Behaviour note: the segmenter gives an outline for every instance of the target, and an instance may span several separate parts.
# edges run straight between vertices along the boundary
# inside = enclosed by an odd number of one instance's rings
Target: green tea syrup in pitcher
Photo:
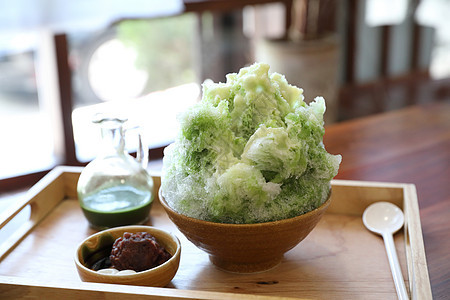
[[[91,226],[97,229],[101,229],[119,226],[145,223],[148,219],[151,206],[154,198],[153,191],[153,180],[145,168],[147,161],[145,154],[148,149],[143,149],[141,141],[138,151],[137,160],[125,152],[124,126],[125,119],[101,117],[93,122],[101,125],[102,139],[102,147],[100,155],[87,165],[82,172],[79,179],[77,189],[80,206],[86,218]]]

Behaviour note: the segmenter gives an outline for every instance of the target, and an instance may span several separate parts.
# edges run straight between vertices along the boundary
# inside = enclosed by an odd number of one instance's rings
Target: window
[[[126,114],[132,124],[141,125],[150,148],[164,147],[174,139],[177,128],[176,115],[198,100],[200,93],[199,80],[196,76],[194,43],[196,26],[196,16],[191,13],[174,17],[145,20],[133,20],[125,21],[100,32],[80,32],[69,34],[66,41],[69,46],[67,54],[68,62],[73,76],[70,80],[72,92],[71,114],[72,122],[76,157],[70,164],[86,163],[96,156],[96,148],[91,146],[99,141],[99,132],[90,121],[97,112],[119,111]],[[3,142],[0,159],[0,179],[8,178],[51,169],[56,165],[64,162],[64,151],[61,147],[61,112],[58,103],[55,99],[55,87],[41,86],[38,78],[44,78],[44,85],[61,80],[61,74],[52,73],[51,68],[55,54],[52,48],[56,42],[48,33],[32,39],[33,44],[24,50],[20,49],[0,54],[0,137]],[[8,182],[1,187],[9,188]],[[131,143],[131,151],[136,150]]]
[[[1,142],[0,159],[0,179],[20,175],[25,173],[47,169],[55,165],[58,159],[54,150],[54,137],[48,107],[38,97],[38,88],[36,80],[36,75],[39,67],[35,64],[35,57],[37,56],[36,45],[33,44],[25,48],[11,49],[0,54],[0,138]]]
[[[199,100],[200,87],[195,68],[196,49],[195,42],[196,16],[191,13],[174,17],[146,20],[127,20],[99,33],[92,34],[82,38],[78,36],[69,36],[71,47],[70,57],[74,65],[74,109],[72,116],[77,160],[85,163],[95,156],[96,148],[91,146],[99,141],[99,131],[91,121],[96,113],[117,113],[128,118],[130,123],[141,126],[145,137],[150,148],[162,147],[172,142],[177,131],[176,115]]]

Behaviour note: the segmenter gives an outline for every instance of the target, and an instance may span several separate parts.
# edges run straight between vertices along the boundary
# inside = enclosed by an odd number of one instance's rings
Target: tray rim
[[[27,296],[45,293],[49,295],[60,295],[66,291],[76,292],[80,297],[89,295],[93,292],[100,292],[106,299],[120,295],[125,299],[137,299],[143,295],[150,296],[155,299],[171,298],[190,299],[283,299],[279,297],[248,294],[239,294],[224,292],[220,292],[166,288],[144,287],[109,284],[81,282],[51,282],[35,279],[0,275],[0,291],[6,290],[12,293],[17,292],[22,295],[26,289]],[[425,253],[416,188],[414,184],[371,181],[365,181],[334,179],[330,182],[334,186],[369,188],[386,188],[401,189],[403,194],[403,209],[405,213],[405,243],[410,295],[412,299],[432,299],[431,287]],[[44,210],[39,208],[37,213],[32,211],[30,219],[17,234],[8,245],[0,245],[0,261],[10,253],[52,210],[63,199],[76,195],[76,191],[68,189],[66,176],[78,176],[83,167],[57,166],[30,189],[25,197],[0,214],[0,229],[24,208],[29,205],[33,207],[34,202],[44,190],[51,189],[58,194],[58,200],[53,200]],[[155,180],[159,180],[159,176],[155,176]],[[293,299],[288,297],[282,297],[286,299]]]

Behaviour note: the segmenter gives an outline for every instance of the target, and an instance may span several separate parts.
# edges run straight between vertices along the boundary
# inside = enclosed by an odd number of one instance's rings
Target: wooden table
[[[422,227],[427,260],[433,296],[436,299],[444,299],[450,295],[450,102],[438,103],[411,107],[401,110],[345,122],[332,125],[326,128],[324,143],[329,152],[335,154],[341,154],[343,158],[337,179],[364,180],[411,183],[415,184],[417,189]]]

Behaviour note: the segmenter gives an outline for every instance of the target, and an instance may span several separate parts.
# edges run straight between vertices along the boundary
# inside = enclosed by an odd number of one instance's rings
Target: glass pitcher
[[[148,149],[143,148],[140,133],[138,137],[139,142],[136,159],[125,151],[125,133],[124,124],[126,119],[98,116],[93,122],[101,126],[102,143],[99,156],[89,163],[82,171],[79,179],[77,189],[80,206],[91,227],[98,229],[102,229],[119,226],[145,223],[148,219],[150,210],[154,197],[153,180],[146,170],[148,159]]]

